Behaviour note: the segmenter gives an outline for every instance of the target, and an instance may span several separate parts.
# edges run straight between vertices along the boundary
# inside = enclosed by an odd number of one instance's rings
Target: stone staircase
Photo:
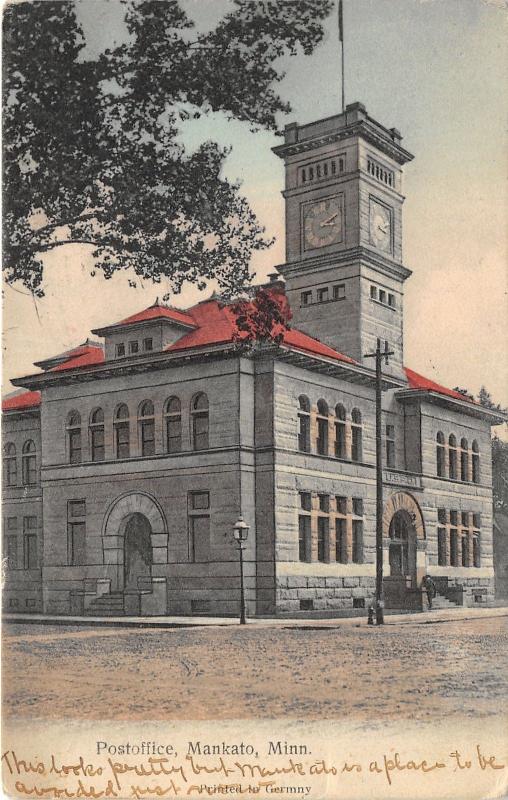
[[[85,613],[88,616],[107,617],[124,616],[124,594],[120,590],[102,595],[91,602]]]
[[[454,609],[459,607],[458,604],[450,600],[443,595],[438,592],[432,601],[432,610],[447,609]]]

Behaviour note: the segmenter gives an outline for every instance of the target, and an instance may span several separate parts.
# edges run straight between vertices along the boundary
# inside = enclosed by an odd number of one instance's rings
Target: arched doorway
[[[142,514],[137,512],[128,516],[125,521],[124,540],[124,588],[134,590],[139,589],[139,578],[150,577],[153,558],[151,539],[152,530],[149,520]]]
[[[115,499],[111,504],[104,518],[102,534],[104,563],[107,570],[105,577],[110,580],[111,591],[115,592],[127,590],[136,591],[140,585],[139,579],[147,578],[146,586],[152,573],[152,564],[166,564],[168,559],[168,537],[166,520],[159,504],[154,497],[144,492],[129,492]]]
[[[390,577],[403,577],[407,580],[415,581],[416,575],[416,531],[408,512],[404,510],[399,510],[394,515],[390,523],[389,532],[389,555]]]

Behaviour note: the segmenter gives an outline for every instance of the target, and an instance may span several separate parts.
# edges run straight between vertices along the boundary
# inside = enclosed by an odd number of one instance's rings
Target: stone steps
[[[120,616],[124,614],[124,596],[122,592],[114,592],[100,596],[93,601],[85,612],[87,616]]]

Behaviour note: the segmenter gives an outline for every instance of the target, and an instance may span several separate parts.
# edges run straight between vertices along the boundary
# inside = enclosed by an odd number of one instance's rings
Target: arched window
[[[139,435],[141,447],[141,456],[151,456],[155,454],[155,426],[154,407],[152,401],[146,400],[140,405],[138,415]]]
[[[335,409],[335,456],[342,459],[346,459],[346,411],[343,405],[338,404]]]
[[[450,434],[448,442],[449,446],[449,456],[448,460],[449,464],[449,473],[448,477],[452,480],[457,480],[457,443],[456,438],[454,434]]]
[[[317,431],[316,450],[318,454],[324,455],[328,455],[328,405],[324,400],[320,399],[317,404]]]
[[[437,434],[436,442],[437,441],[436,451],[437,467],[437,477],[445,477],[445,439],[444,435],[440,430]]]
[[[182,433],[181,410],[181,403],[179,398],[175,396],[168,399],[165,406],[166,451],[170,454],[182,451]]]
[[[4,445],[3,452],[3,479],[7,487],[16,486],[17,484],[17,465],[16,448],[13,442],[9,442]]]
[[[352,422],[351,428],[352,434],[352,460],[358,462],[362,461],[362,419],[361,412],[356,408],[352,410],[351,418]]]
[[[116,411],[114,422],[115,452],[117,458],[130,458],[130,431],[129,410],[127,404],[121,404]]]
[[[298,434],[298,449],[303,452],[310,452],[310,400],[305,396],[300,396],[299,400],[298,423],[299,427]]]
[[[81,425],[81,416],[77,411],[73,411],[68,415],[67,426],[68,449],[69,457],[69,463],[74,464],[82,462],[82,448]]]
[[[472,480],[475,484],[480,482],[480,458],[478,442],[475,439],[472,444]]]
[[[103,409],[99,408],[91,413],[89,428],[90,437],[91,461],[96,462],[104,460],[105,454],[104,431],[104,414]]]
[[[36,450],[35,443],[31,440],[27,440],[24,444],[22,450],[22,473],[23,485],[28,486],[37,485],[36,455]]]
[[[467,439],[463,438],[461,440],[460,463],[460,481],[468,481],[468,443]]]
[[[193,400],[191,406],[192,432],[192,441],[194,450],[201,450],[208,449],[209,445],[209,407],[207,395],[203,393],[199,393]]]

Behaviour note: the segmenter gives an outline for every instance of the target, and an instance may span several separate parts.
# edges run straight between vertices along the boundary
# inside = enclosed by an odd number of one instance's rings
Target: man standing
[[[429,610],[432,609],[432,601],[436,594],[436,587],[434,582],[429,575],[425,575],[422,581],[422,588],[426,591],[428,602],[428,606]]]

